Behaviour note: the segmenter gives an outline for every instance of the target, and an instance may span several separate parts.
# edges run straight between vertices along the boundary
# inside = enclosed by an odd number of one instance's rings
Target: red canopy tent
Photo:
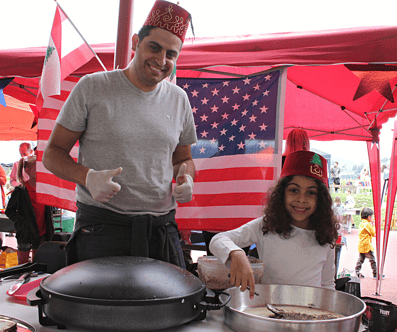
[[[307,32],[283,33],[224,37],[187,39],[179,56],[177,77],[244,77],[278,66],[287,67],[287,80],[284,107],[284,139],[292,128],[300,127],[307,130],[311,139],[324,141],[335,140],[367,141],[372,175],[374,203],[378,230],[380,229],[379,150],[379,131],[383,123],[396,115],[397,108],[393,98],[397,97],[395,90],[397,82],[397,27],[366,27],[360,28]],[[26,102],[35,103],[39,80],[46,51],[45,47],[22,49],[0,50],[0,77],[15,77],[11,84],[4,89],[5,93]],[[108,70],[113,69],[115,44],[91,45]],[[74,72],[75,76],[103,70],[95,58]]]

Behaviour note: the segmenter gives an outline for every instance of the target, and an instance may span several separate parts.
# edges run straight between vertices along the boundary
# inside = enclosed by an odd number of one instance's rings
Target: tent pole
[[[114,64],[114,69],[118,68],[122,69],[126,68],[130,61],[132,52],[131,48],[132,44],[132,27],[133,5],[134,0],[120,0],[119,7],[119,12],[118,27],[116,47],[115,51]]]

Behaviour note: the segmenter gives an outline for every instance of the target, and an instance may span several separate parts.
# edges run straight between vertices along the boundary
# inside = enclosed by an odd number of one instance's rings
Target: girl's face
[[[317,206],[318,186],[314,179],[304,176],[297,176],[299,175],[293,177],[291,181],[287,185],[285,190],[284,199],[285,207],[293,220],[292,224],[300,228],[308,229],[310,216],[316,211]]]

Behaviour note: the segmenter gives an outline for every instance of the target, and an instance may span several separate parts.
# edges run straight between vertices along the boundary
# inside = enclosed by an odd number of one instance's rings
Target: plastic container
[[[223,263],[213,256],[202,256],[198,258],[197,264],[198,272],[198,277],[206,284],[207,288],[214,290],[226,289],[235,286],[230,283],[230,279],[229,275],[230,273],[230,269],[226,267]],[[260,283],[260,281],[264,273],[264,265],[263,261],[258,259],[254,257],[248,256],[250,262],[252,267],[256,284]]]

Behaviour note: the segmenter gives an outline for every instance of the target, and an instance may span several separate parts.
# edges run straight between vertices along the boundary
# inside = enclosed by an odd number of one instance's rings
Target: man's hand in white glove
[[[98,201],[104,203],[108,202],[119,190],[120,192],[121,186],[117,183],[112,181],[112,178],[121,174],[123,168],[119,167],[119,168],[111,170],[96,171],[92,169],[89,170],[86,177],[86,186],[90,193],[93,198]]]
[[[177,202],[182,203],[186,203],[191,201],[193,193],[193,187],[194,185],[192,177],[190,175],[186,174],[186,164],[184,163],[180,166],[176,179],[177,184],[174,189],[174,196]]]

